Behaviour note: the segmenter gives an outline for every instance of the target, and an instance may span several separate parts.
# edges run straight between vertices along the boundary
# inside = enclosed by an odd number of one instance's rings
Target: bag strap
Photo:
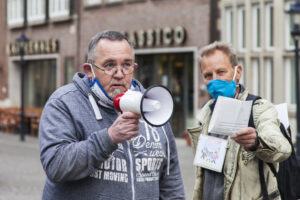
[[[253,94],[248,94],[247,98],[246,99],[247,101],[252,100],[252,103],[250,115],[249,119],[248,126],[251,127],[255,128],[253,116],[253,106],[255,101],[259,99],[261,99],[261,98],[260,96],[252,95]]]
[[[264,174],[263,169],[263,161],[259,159],[259,175],[261,186],[262,194],[263,196],[263,200],[269,200],[269,198],[266,185]]]
[[[268,195],[266,183],[263,170],[263,166],[264,162],[260,159],[258,159],[259,176],[261,187],[262,194],[263,196],[263,200],[269,200],[269,196]],[[251,127],[255,128],[254,120],[253,115],[253,106],[256,100],[261,99],[261,97],[259,96],[257,96],[250,94],[249,93],[246,99],[246,100],[250,100],[254,101],[252,103],[251,112],[250,114],[248,126]],[[274,167],[271,163],[268,163],[271,169],[273,171],[272,169],[274,169],[276,173],[276,171]],[[271,164],[272,166],[272,167],[270,166]]]

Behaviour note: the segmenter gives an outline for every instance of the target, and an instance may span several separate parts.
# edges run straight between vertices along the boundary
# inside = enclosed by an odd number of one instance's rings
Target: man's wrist
[[[247,150],[252,151],[256,151],[259,145],[258,133],[256,131],[256,136],[254,145],[250,146],[252,147],[247,148]]]

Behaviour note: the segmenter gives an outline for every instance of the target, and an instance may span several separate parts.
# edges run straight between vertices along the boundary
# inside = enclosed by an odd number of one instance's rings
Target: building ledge
[[[69,14],[68,16],[59,16],[50,18],[49,21],[53,23],[57,23],[70,21],[72,18]]]
[[[27,25],[28,23],[28,26],[36,26],[45,25],[46,23],[46,19],[42,19],[40,20],[28,21]]]
[[[7,24],[7,27],[10,29],[17,29],[24,28],[25,27],[25,23],[23,22],[21,23],[11,24]]]

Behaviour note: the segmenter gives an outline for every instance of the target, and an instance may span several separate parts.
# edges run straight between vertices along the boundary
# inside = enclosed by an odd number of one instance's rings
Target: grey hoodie
[[[43,193],[43,200],[66,200],[87,199],[92,200],[101,199],[127,199],[185,199],[182,180],[180,172],[175,141],[171,128],[169,124],[162,127],[153,127],[147,124],[144,120],[140,118],[139,135],[131,142],[127,141],[117,145],[112,142],[108,135],[107,130],[119,115],[112,107],[103,104],[96,96],[92,95],[87,76],[78,72],[73,78],[73,82],[56,90],[49,99],[44,108],[40,123],[39,135],[40,155],[42,165],[47,175]],[[134,80],[136,90],[145,91],[140,83]],[[93,107],[89,96],[99,103]],[[101,117],[96,117],[99,112]]]

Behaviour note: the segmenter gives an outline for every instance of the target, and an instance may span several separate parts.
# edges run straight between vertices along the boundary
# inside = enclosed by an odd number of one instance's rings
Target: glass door
[[[174,107],[173,116],[171,120],[171,124],[173,129],[174,135],[178,137],[183,137],[183,132],[186,128],[187,122],[193,118],[193,53],[171,53],[169,54],[160,54],[138,55],[136,56],[136,60],[139,66],[135,73],[135,77],[142,83],[145,88],[147,88],[151,85],[158,84],[166,86],[171,92],[173,96],[174,103]]]

